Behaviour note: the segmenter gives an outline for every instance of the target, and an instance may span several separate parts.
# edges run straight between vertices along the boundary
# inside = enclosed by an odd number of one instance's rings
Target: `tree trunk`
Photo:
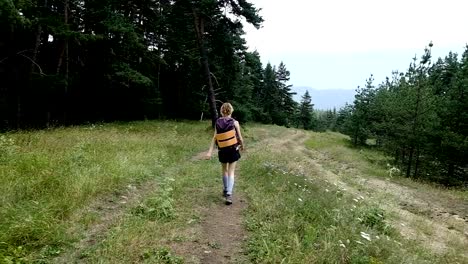
[[[419,169],[420,153],[420,147],[418,146],[416,150],[416,158],[415,165],[414,178],[419,178]]]
[[[69,41],[68,37],[65,37],[62,48],[60,54],[57,67],[57,75],[59,74],[62,67],[63,61],[64,59],[65,61],[65,65],[64,80],[65,78],[64,87],[64,91],[63,118],[62,122],[66,123],[67,117],[67,110],[66,112],[67,104],[68,87],[69,71]],[[69,30],[68,20],[69,0],[65,0],[64,3],[64,24],[67,31]]]
[[[208,60],[207,53],[205,45],[204,36],[204,19],[198,15],[195,9],[193,9],[194,23],[197,35],[197,37],[201,58],[204,74],[208,87],[208,96],[211,115],[212,123],[213,128],[215,123],[215,122],[218,117],[218,114],[216,104],[216,100],[212,82],[211,77]]]
[[[16,128],[18,131],[21,127],[21,115],[22,110],[21,106],[21,96],[20,91],[18,91],[17,100],[16,118]]]
[[[406,177],[410,177],[411,176],[411,172],[412,162],[414,151],[414,147],[411,147],[409,151],[408,164],[407,163]]]
[[[36,59],[37,61],[37,56],[39,49],[41,41],[42,27],[43,26],[39,25],[37,27],[36,35],[35,46],[33,52],[32,60],[31,64],[31,68],[30,73],[32,74],[34,71],[36,64],[35,66]]]
[[[455,175],[455,164],[451,161],[449,161],[447,172],[447,175],[450,177],[448,178],[453,178]]]
[[[394,157],[394,165],[395,163],[397,167],[398,166],[400,161],[400,152],[397,150],[399,149],[395,150]]]

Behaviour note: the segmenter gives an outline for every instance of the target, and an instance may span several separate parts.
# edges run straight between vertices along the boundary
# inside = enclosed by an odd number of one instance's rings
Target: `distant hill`
[[[295,101],[300,102],[302,97],[307,89],[312,98],[312,102],[314,105],[314,109],[324,110],[336,108],[337,110],[344,106],[346,102],[347,103],[352,103],[354,99],[355,90],[344,89],[322,90],[316,89],[309,87],[293,87],[292,91],[298,93],[292,97]]]

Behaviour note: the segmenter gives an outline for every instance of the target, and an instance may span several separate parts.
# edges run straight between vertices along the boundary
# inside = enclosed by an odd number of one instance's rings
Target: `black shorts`
[[[222,163],[232,163],[238,161],[241,157],[241,156],[238,150],[236,150],[236,146],[230,146],[232,147],[228,147],[220,149],[219,148],[218,155],[219,161]]]

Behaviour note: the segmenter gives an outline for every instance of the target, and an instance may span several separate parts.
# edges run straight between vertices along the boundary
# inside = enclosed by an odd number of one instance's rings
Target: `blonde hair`
[[[223,117],[224,116],[228,116],[232,114],[234,110],[234,109],[230,103],[225,103],[221,106],[220,111]]]

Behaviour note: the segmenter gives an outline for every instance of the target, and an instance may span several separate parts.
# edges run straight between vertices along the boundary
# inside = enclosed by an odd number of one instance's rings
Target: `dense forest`
[[[197,1],[144,0],[134,1],[104,0],[77,1],[73,0],[47,0],[33,1],[1,0],[0,5],[0,26],[3,33],[0,39],[0,130],[75,124],[90,122],[163,118],[176,119],[213,119],[218,115],[217,110],[222,102],[231,101],[236,107],[235,116],[242,121],[256,121],[286,125],[292,124],[291,116],[298,113],[298,106],[292,99],[291,85],[287,84],[290,74],[283,63],[277,66],[267,64],[264,68],[257,51],[248,51],[244,38],[243,21],[259,28],[263,20],[256,8],[246,0],[209,0]]]
[[[372,144],[386,152],[393,158],[393,165],[400,169],[402,174],[417,179],[434,181],[448,185],[468,184],[468,45],[460,59],[456,53],[450,53],[444,58],[438,58],[434,64],[431,60],[431,42],[420,59],[415,56],[406,72],[395,72],[382,83],[378,85],[374,84],[373,75],[368,79],[363,87],[358,87],[353,104],[347,105],[333,116],[331,111],[321,119],[326,127],[337,130],[350,136],[354,145],[367,145]]]
[[[248,23],[259,29],[263,21],[258,8],[244,0],[204,0],[200,1],[140,0],[136,1],[104,0],[77,1],[73,0],[47,0],[35,1],[1,0],[0,5],[0,71],[0,131],[25,128],[36,128],[106,121],[150,119],[216,119],[220,103],[228,101],[234,104],[236,118],[242,122],[253,121],[321,131],[332,130],[349,135],[354,145],[373,145],[393,156],[394,164],[405,176],[451,184],[468,183],[468,46],[460,58],[453,52],[433,63],[431,59],[431,43],[421,58],[414,58],[406,72],[394,72],[382,84],[375,85],[372,75],[362,87],[358,87],[354,103],[337,110],[313,111],[313,98],[306,92],[299,103],[292,99],[293,93],[289,83],[290,74],[284,63],[262,66],[259,52],[249,51],[244,36],[243,23]]]

